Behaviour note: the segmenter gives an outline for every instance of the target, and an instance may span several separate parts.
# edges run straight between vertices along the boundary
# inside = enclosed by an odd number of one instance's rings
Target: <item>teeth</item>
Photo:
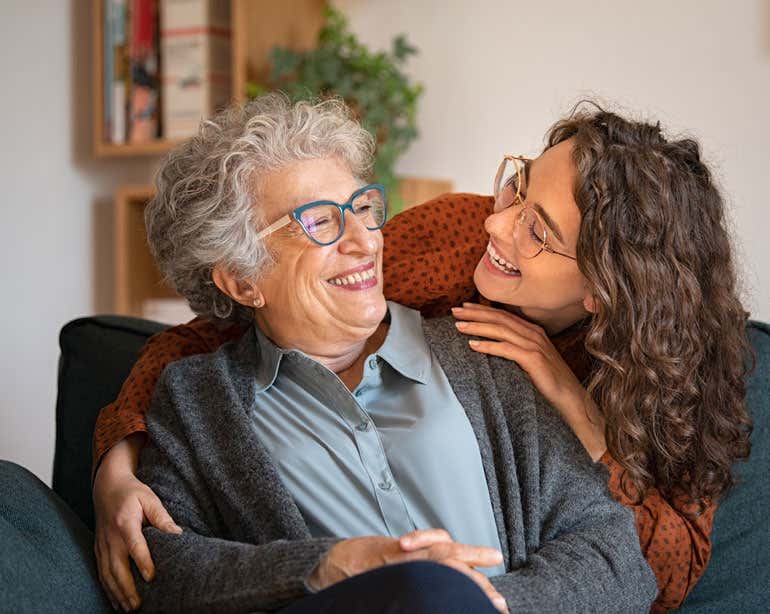
[[[515,272],[519,272],[518,268],[514,265],[508,262],[496,253],[491,243],[489,243],[487,247],[487,251],[489,254],[492,262],[498,269],[502,271],[510,274]]]
[[[365,271],[353,273],[344,277],[333,278],[328,281],[332,284],[339,286],[344,285],[348,285],[362,282],[374,278],[376,275],[374,268],[371,268]]]

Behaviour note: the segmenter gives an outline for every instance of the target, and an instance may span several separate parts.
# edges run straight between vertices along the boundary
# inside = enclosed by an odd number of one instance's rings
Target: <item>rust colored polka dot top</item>
[[[388,299],[421,310],[426,317],[447,315],[451,307],[468,300],[479,301],[472,279],[473,271],[485,249],[487,237],[482,225],[492,208],[492,198],[469,194],[447,194],[395,216],[384,228],[385,242],[384,260],[385,294]],[[642,550],[657,578],[660,593],[651,611],[662,612],[678,607],[704,571],[710,556],[710,536],[715,505],[698,516],[690,515],[685,504],[665,500],[657,490],[652,490],[640,504],[634,504],[620,489],[623,468],[606,453],[601,460],[610,470],[609,487],[616,499],[633,510]],[[202,319],[196,319],[154,336],[147,342],[115,401],[102,410],[97,420],[94,437],[94,467],[111,447],[130,434],[146,431],[144,419],[154,387],[165,365],[186,356],[214,351],[222,344],[243,335],[244,328],[235,326],[222,330]],[[590,361],[583,344],[583,330],[572,330],[553,338],[553,342],[580,379],[584,381],[590,370]]]

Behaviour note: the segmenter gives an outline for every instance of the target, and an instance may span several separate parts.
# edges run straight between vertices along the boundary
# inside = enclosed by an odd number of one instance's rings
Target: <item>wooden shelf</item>
[[[152,156],[163,155],[175,146],[182,142],[181,140],[168,140],[160,139],[155,141],[144,143],[130,144],[117,144],[101,142],[95,144],[95,151],[97,156],[102,157],[127,157]]]
[[[268,53],[276,45],[299,50],[311,48],[323,23],[324,0],[292,0],[288,2],[277,2],[273,0],[217,0],[231,2],[231,91],[233,101],[243,101],[246,97],[246,84],[251,81],[263,82],[269,71]],[[98,157],[120,157],[159,156],[170,150],[178,141],[160,139],[152,142],[137,144],[115,144],[108,141],[104,133],[103,66],[103,46],[104,0],[93,0],[93,91],[94,102],[93,133],[93,152]]]
[[[118,190],[115,200],[115,238],[114,242],[115,256],[115,280],[114,309],[117,314],[143,317],[143,304],[145,300],[176,297],[174,291],[165,284],[148,248],[144,223],[144,210],[147,203],[154,195],[153,186],[124,186]],[[444,193],[452,191],[453,187],[451,182],[445,180],[425,179],[407,177],[402,180],[400,192],[406,208],[425,201]]]

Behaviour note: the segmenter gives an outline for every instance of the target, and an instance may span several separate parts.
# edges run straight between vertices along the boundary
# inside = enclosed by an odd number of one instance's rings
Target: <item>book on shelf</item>
[[[129,104],[129,143],[143,143],[152,141],[160,137],[159,124],[159,106],[160,90],[159,85],[158,0],[131,0],[130,20],[130,70],[131,84]]]
[[[195,134],[201,119],[211,116],[230,101],[231,94],[230,61],[230,3],[219,0],[161,0],[161,74],[162,120],[164,136],[170,139],[184,138]]]
[[[223,0],[104,0],[103,131],[105,141],[116,144],[153,142],[159,138],[174,139],[185,138],[196,133],[200,120],[214,114],[229,103],[231,97],[230,2]]]
[[[128,5],[127,0],[105,0],[105,30],[104,89],[105,99],[104,104],[106,135],[108,140],[113,143],[124,143],[126,139],[126,107],[129,71],[126,32]]]

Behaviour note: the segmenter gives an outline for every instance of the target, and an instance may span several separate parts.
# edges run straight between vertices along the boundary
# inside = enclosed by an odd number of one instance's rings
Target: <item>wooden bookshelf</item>
[[[231,89],[233,101],[245,100],[246,84],[250,81],[263,82],[269,70],[268,54],[273,47],[278,45],[299,50],[311,48],[322,25],[325,0],[290,0],[282,3],[272,0],[219,0],[231,2]],[[103,46],[104,0],[92,0],[93,4],[93,139],[93,150],[97,157],[159,156],[172,148],[178,142],[163,139],[141,144],[115,144],[108,141],[104,132],[104,110],[103,87],[104,65]]]
[[[143,302],[149,299],[170,298],[176,296],[173,290],[165,285],[149,251],[144,223],[144,208],[154,194],[153,186],[124,186],[118,190],[115,200],[114,245],[115,252],[114,305],[115,312],[119,314],[143,317]],[[448,181],[413,178],[409,177],[402,180],[400,192],[406,208],[453,190],[452,183]]]
[[[284,3],[273,0],[218,0],[231,2],[231,87],[233,101],[243,101],[246,97],[246,85],[250,82],[263,83],[269,71],[269,51],[277,45],[299,50],[311,49],[322,26],[325,0],[288,0]],[[148,249],[143,216],[146,204],[153,196],[153,186],[136,185],[121,187],[114,197],[114,312],[125,315],[143,317],[143,304],[146,300],[173,298],[176,293],[165,285]],[[114,144],[106,140],[104,132],[103,67],[103,46],[104,0],[93,0],[93,80],[94,114],[93,118],[94,152],[97,157],[131,157],[163,155],[179,142],[161,139],[143,144]],[[452,182],[430,179],[404,178],[400,189],[405,208],[452,190]]]

